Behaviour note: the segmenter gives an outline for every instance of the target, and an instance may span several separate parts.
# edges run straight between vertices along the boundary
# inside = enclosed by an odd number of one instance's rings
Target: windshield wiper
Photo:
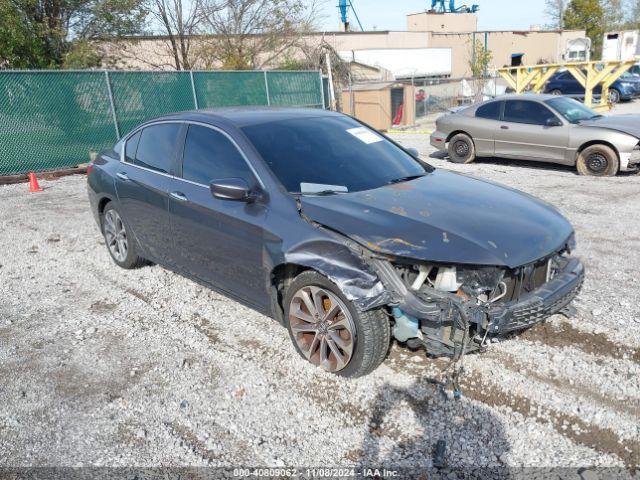
[[[326,189],[328,190],[323,190],[315,192],[306,192],[302,194],[306,195],[310,195],[323,196],[338,194],[345,193],[347,192],[335,190]]]
[[[389,181],[388,184],[395,184],[404,182],[416,179],[422,177],[426,175],[424,172],[423,174],[419,174],[402,177],[394,179]]]
[[[327,196],[337,194],[341,194],[348,193],[344,191],[334,190],[327,189],[327,190],[316,191],[302,192],[289,192],[290,194],[298,196]]]
[[[605,115],[597,114],[596,115],[592,115],[594,116],[589,117],[589,120],[591,120],[599,118],[603,118],[604,116]]]

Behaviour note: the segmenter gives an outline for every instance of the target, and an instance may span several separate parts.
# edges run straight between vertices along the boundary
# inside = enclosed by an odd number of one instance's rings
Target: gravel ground
[[[400,143],[416,147],[434,165],[490,179],[524,190],[558,206],[577,228],[578,252],[587,267],[587,278],[573,319],[557,316],[527,332],[490,345],[486,353],[466,357],[461,401],[446,400],[428,379],[439,378],[445,363],[393,344],[388,359],[375,373],[358,380],[343,380],[314,368],[297,357],[286,331],[275,322],[156,265],[126,272],[113,265],[89,210],[84,177],[74,176],[43,183],[44,193],[29,194],[24,183],[0,188],[0,466],[233,466],[238,465],[287,466],[431,467],[433,446],[440,438],[446,441],[446,462],[451,466],[572,467],[632,467],[640,464],[640,175],[598,179],[577,176],[571,168],[487,159],[470,165],[452,165],[433,152],[425,134],[395,134]]]

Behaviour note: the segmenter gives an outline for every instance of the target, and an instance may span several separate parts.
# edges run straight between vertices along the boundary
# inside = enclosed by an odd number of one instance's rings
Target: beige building
[[[523,64],[536,64],[541,62],[556,63],[563,61],[570,42],[585,37],[585,30],[546,31],[540,30],[516,31],[477,31],[477,14],[424,12],[407,15],[408,31],[320,32],[307,35],[304,39],[310,46],[325,41],[339,52],[360,50],[451,48],[451,78],[469,77],[473,41],[485,43],[493,58],[490,68],[497,68],[512,65],[512,55],[522,55]],[[107,62],[121,68],[140,69],[162,68],[171,69],[172,59],[167,39],[160,37],[145,37],[134,40],[123,40],[111,45],[106,44]],[[193,68],[216,68],[215,64],[199,58]],[[287,52],[287,56],[294,57],[301,52]],[[277,60],[267,67],[277,68]],[[215,42],[211,37],[206,42]]]
[[[470,64],[472,57],[472,47],[474,40],[484,45],[486,37],[487,48],[493,53],[490,68],[497,68],[512,65],[512,56],[522,54],[522,64],[553,63],[563,62],[570,42],[585,37],[585,30],[548,31],[544,30],[516,31],[419,31],[412,28],[407,31],[345,32],[334,32],[316,35],[315,39],[324,38],[336,51],[403,48],[450,48],[452,52],[451,67],[451,78],[458,78],[470,76]],[[409,15],[408,23],[416,26],[433,24],[431,17],[475,17],[475,14],[437,14],[426,13]],[[447,24],[453,29],[458,23],[446,19]],[[461,21],[460,25],[475,24],[475,22]]]
[[[421,12],[407,15],[407,31],[452,32],[468,32],[477,31],[477,15],[473,13],[458,13],[454,14],[448,13],[426,12]]]

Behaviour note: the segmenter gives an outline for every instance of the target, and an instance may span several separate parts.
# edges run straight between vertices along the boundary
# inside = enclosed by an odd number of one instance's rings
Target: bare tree
[[[300,47],[302,34],[310,31],[317,12],[315,1],[291,0],[219,0],[213,5],[208,5],[205,9],[204,20],[207,26],[207,33],[212,34],[203,49],[209,65],[217,65],[227,69],[259,69],[271,64],[291,50]]]
[[[626,7],[624,0],[608,0],[606,3],[606,8],[602,9],[604,10],[605,30],[612,30],[624,28],[626,13]]]
[[[157,27],[158,33],[166,38],[176,70],[187,70],[192,68],[194,62],[191,56],[194,38],[198,33],[202,33],[201,28],[206,15],[213,6],[205,0],[150,0],[149,11]]]
[[[549,25],[550,28],[562,30],[564,27],[564,12],[566,8],[567,0],[545,0],[545,14],[551,21]]]

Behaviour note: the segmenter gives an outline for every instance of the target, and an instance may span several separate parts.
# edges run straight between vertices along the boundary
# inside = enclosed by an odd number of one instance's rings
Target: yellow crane
[[[559,70],[566,69],[585,89],[584,104],[597,110],[611,109],[611,105],[608,102],[609,88],[619,77],[636,63],[637,58],[624,61],[602,61],[576,62],[560,64],[548,64],[506,67],[497,69],[498,73],[505,79],[508,85],[518,93],[522,93],[529,90],[535,93],[541,93],[546,82]],[[594,90],[600,83],[602,87],[599,103],[594,102]]]

